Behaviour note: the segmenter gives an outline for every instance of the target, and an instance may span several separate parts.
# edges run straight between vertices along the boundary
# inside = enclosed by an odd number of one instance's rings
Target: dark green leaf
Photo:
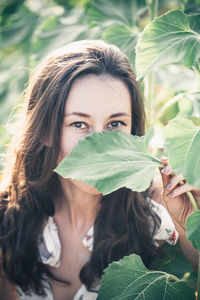
[[[161,271],[172,274],[179,278],[179,279],[183,279],[186,273],[187,274],[192,273],[192,269],[191,265],[186,259],[183,255],[178,245],[173,246],[173,247],[167,243],[166,243],[161,247],[160,251],[160,255],[157,253],[151,264],[149,268],[154,270]]]
[[[108,266],[105,270],[101,283],[102,284],[97,300],[131,300],[138,299],[136,300],[151,299],[155,299],[176,300],[189,300],[195,299],[195,291],[184,282],[173,276],[169,274],[159,271],[149,271],[143,264],[140,257],[134,254],[126,257],[117,262],[114,262]]]

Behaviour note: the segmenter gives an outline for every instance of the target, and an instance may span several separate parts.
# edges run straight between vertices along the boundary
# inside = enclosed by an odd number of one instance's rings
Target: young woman
[[[80,41],[68,45],[54,52],[38,65],[32,74],[26,94],[27,107],[23,130],[18,143],[15,147],[13,165],[5,170],[7,184],[1,193],[0,212],[1,281],[0,286],[0,299],[45,299],[41,296],[46,294],[46,299],[64,300],[85,300],[96,299],[103,270],[112,262],[132,253],[139,254],[147,267],[158,246],[165,240],[174,245],[178,237],[178,233],[169,214],[163,205],[156,203],[163,201],[162,189],[152,186],[147,192],[139,193],[123,188],[103,197],[96,189],[84,183],[75,180],[62,178],[53,171],[62,159],[76,146],[78,141],[95,132],[102,132],[106,130],[120,130],[133,135],[143,135],[145,126],[145,114],[140,92],[130,65],[126,57],[116,46],[100,41]],[[192,211],[184,194],[188,190],[193,189],[185,183],[180,190],[179,183],[182,178],[178,175],[174,175],[164,159],[163,161],[166,166],[162,171],[165,189],[164,197],[168,202],[169,210],[177,223],[181,248],[191,262],[196,263],[197,255],[185,237],[184,224],[186,216]]]

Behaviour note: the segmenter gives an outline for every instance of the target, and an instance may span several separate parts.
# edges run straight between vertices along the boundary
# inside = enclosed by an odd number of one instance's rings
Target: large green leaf
[[[200,189],[200,158],[199,154],[200,150],[200,127],[193,124],[190,120],[183,118],[177,118],[170,121],[164,130],[164,135],[166,151],[169,157],[169,161],[172,168],[176,173],[180,173],[187,179],[188,183]]]
[[[200,210],[194,212],[187,218],[186,225],[186,232],[188,240],[192,243],[192,246],[198,250],[200,253]]]
[[[74,148],[70,154],[61,162],[55,170],[57,173],[66,178],[70,178],[82,181],[93,186],[103,194],[107,194],[122,187],[126,187],[139,192],[146,190],[149,186],[156,170],[158,166],[162,166],[159,160],[148,153],[148,145],[153,133],[150,129],[145,136],[140,137],[126,134],[126,133],[118,131],[107,131],[103,133],[95,133],[91,136],[86,137],[84,141],[79,141],[78,146]]]
[[[105,270],[101,283],[102,284],[97,300],[131,300],[138,299],[136,300],[153,299],[178,300],[186,300],[195,299],[195,291],[184,282],[173,276],[164,272],[158,271],[149,271],[143,264],[140,257],[134,254],[125,257],[118,262],[114,262],[108,266]]]
[[[200,68],[200,35],[198,34],[200,21],[200,15],[190,16],[189,17],[179,10],[175,10],[155,19],[151,23],[147,25],[138,42],[136,48],[136,69],[138,78],[144,77],[146,75],[153,69],[162,65],[176,63],[180,63],[190,67],[194,66],[199,72]]]

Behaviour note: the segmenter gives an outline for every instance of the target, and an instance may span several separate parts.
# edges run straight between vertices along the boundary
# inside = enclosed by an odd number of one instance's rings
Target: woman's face
[[[131,133],[132,118],[131,113],[131,100],[129,91],[124,82],[120,80],[107,75],[98,76],[91,74],[93,75],[87,75],[76,80],[71,87],[65,107],[65,113],[61,133],[61,138],[60,151],[58,159],[58,163],[60,163],[62,159],[70,153],[73,148],[77,145],[78,141],[83,139],[87,136],[92,135],[93,132],[102,132],[105,130],[118,130],[123,131],[129,134]],[[81,186],[85,187],[86,191],[91,186],[81,183]],[[92,188],[88,192],[95,193],[96,189]]]

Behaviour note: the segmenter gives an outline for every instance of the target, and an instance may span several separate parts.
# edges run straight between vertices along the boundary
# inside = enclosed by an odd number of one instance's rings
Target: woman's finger
[[[160,160],[162,164],[167,165],[168,165],[168,158],[166,157],[161,157]]]
[[[167,194],[166,193],[166,197],[171,198],[176,197],[185,193],[191,191],[191,185],[190,185],[187,183],[186,183],[182,185],[177,187],[171,191]]]
[[[184,178],[181,174],[178,174],[171,177],[171,178],[165,187],[164,186],[165,190],[166,190],[170,191],[174,189],[179,183],[183,182]]]
[[[168,175],[166,176],[170,175],[173,175],[174,173],[170,166],[168,165],[166,165],[161,171],[161,173],[164,175]]]

